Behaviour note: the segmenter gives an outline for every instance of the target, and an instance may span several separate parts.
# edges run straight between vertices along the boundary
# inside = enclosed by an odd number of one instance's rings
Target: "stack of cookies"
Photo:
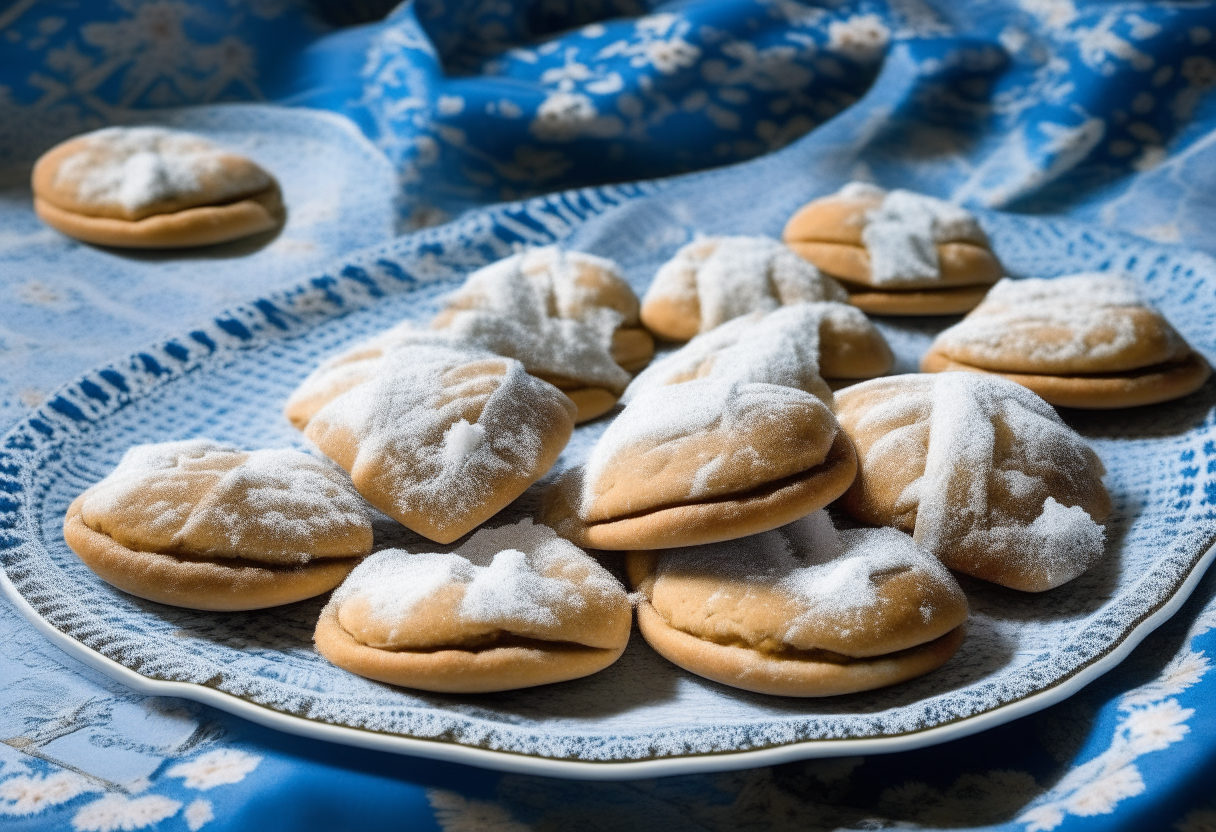
[[[662,265],[640,302],[614,261],[553,247],[523,251],[473,273],[426,328],[405,322],[324,362],[286,402],[285,414],[318,451],[243,450],[202,439],[137,447],[68,509],[64,537],[92,570],[119,589],[157,602],[210,610],[255,609],[333,592],[316,625],[316,649],[338,667],[389,684],[450,693],[492,692],[578,678],[606,668],[626,650],[635,607],[641,635],[658,654],[689,672],[732,687],[781,696],[831,696],[893,684],[940,668],[963,643],[968,604],[955,572],[1023,592],[1051,592],[1103,558],[1111,503],[1100,458],[1052,406],[1137,406],[1190,393],[1206,380],[1209,367],[1123,277],[1108,275],[1000,282],[1000,267],[975,216],[938,199],[855,184],[799,210],[786,226],[785,243],[762,237],[698,237]],[[867,314],[956,314],[973,312],[938,336],[917,374],[889,376],[895,357]],[[551,471],[578,424],[612,413],[588,457],[545,483],[537,515],[510,525],[493,518]],[[373,507],[435,544],[375,552],[369,523]]]

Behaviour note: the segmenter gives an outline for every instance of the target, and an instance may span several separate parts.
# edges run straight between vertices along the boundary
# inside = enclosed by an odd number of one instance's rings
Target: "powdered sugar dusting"
[[[335,592],[332,601],[340,610],[358,600],[363,635],[378,634],[379,646],[422,647],[448,643],[486,632],[503,631],[531,637],[564,640],[567,627],[591,606],[627,603],[623,585],[579,548],[557,536],[551,529],[526,519],[516,524],[480,530],[452,553],[413,553],[400,549],[383,550],[364,560]],[[421,614],[427,616],[426,632],[417,632]]]
[[[952,577],[943,565],[916,545],[910,536],[890,528],[837,531],[825,511],[821,510],[784,527],[747,538],[715,544],[662,551],[658,558],[655,574],[682,573],[707,574],[784,595],[800,612],[775,636],[788,645],[806,645],[827,628],[845,637],[866,624],[885,603],[877,591],[889,576],[912,570],[922,574],[922,584],[955,585]],[[930,619],[936,611],[929,599],[921,601]]]
[[[668,295],[680,296],[695,292],[700,308],[700,332],[704,333],[730,320],[749,313],[771,311],[781,306],[801,302],[830,301],[847,302],[847,293],[836,281],[824,275],[812,264],[778,241],[766,237],[735,236],[702,238],[683,247],[659,269],[646,297],[646,301]]]
[[[1045,582],[1054,586],[1074,578],[1098,560],[1104,552],[1105,531],[1081,507],[1063,507],[1048,490],[1050,481],[1079,493],[1087,484],[1076,481],[1090,471],[1090,451],[1082,439],[1061,420],[1052,407],[1026,388],[1000,378],[964,373],[941,373],[935,377],[929,444],[914,537],[927,550],[949,560],[950,551],[962,549],[996,552],[1010,566],[1043,575]],[[1042,507],[1029,525],[1020,518],[1037,503]],[[998,439],[998,433],[1012,435],[1014,441]]]
[[[306,428],[306,435],[324,449],[345,447],[345,436],[354,436],[358,445],[348,466],[358,488],[378,507],[396,517],[419,514],[449,519],[454,523],[495,499],[495,483],[537,470],[548,434],[556,427],[544,405],[559,398],[558,390],[526,373],[519,362],[485,353],[435,344],[416,344],[400,361],[384,366],[373,378],[335,398],[317,412]]]
[[[933,344],[936,350],[968,362],[988,362],[996,368],[1038,368],[1044,371],[1077,372],[1130,369],[1127,359],[1145,339],[1141,316],[1128,313],[1150,309],[1137,284],[1122,274],[1087,273],[1049,279],[1003,279],[992,288],[983,302],[962,321],[941,333]],[[1166,342],[1160,353],[1130,363],[1155,362],[1190,351],[1183,340],[1165,320],[1157,316],[1155,330]]]
[[[621,399],[626,405],[646,390],[704,378],[713,379],[717,384],[751,382],[783,385],[806,391],[830,403],[833,396],[819,374],[819,355],[821,328],[852,334],[866,333],[872,327],[862,312],[849,305],[825,302],[793,304],[766,314],[758,312],[736,318],[691,340],[680,349],[656,361],[636,376]],[[663,418],[657,412],[653,418]]]
[[[485,439],[485,429],[479,424],[471,424],[464,419],[460,419],[449,427],[444,436],[444,455],[446,463],[450,465],[458,465],[475,452]]]
[[[265,172],[253,165],[242,166],[238,171],[225,171],[224,159],[227,154],[209,141],[187,133],[156,127],[110,127],[88,134],[86,145],[63,161],[56,175],[55,185],[74,183],[78,200],[84,203],[102,206],[120,206],[128,211],[136,211],[164,201],[197,195],[204,187],[214,191],[213,198],[219,200],[268,188],[272,181]]]
[[[451,309],[457,310],[444,324],[444,331],[456,342],[522,361],[529,372],[599,384],[618,393],[628,384],[630,375],[614,361],[611,350],[614,334],[625,320],[620,310],[597,302],[595,292],[579,277],[579,268],[596,269],[628,289],[614,262],[552,246],[516,254],[474,272],[449,301]]]
[[[885,194],[879,207],[866,211],[862,239],[870,258],[870,281],[876,285],[916,284],[925,280],[940,279],[941,275],[937,244],[951,242],[968,242],[987,247],[987,238],[973,214],[958,206],[942,200],[904,190],[895,190]],[[884,192],[874,186],[862,183],[852,183],[838,192],[838,196],[850,199],[875,199]]]
[[[818,324],[836,303],[789,305],[768,314],[756,313],[735,319],[696,338],[639,374],[621,399],[627,406],[600,437],[585,466],[584,501],[593,499],[603,474],[621,455],[645,445],[698,443],[711,431],[721,436],[721,448],[701,466],[688,484],[687,498],[702,498],[711,493],[710,484],[719,472],[748,463],[758,472],[769,467],[745,437],[764,424],[776,424],[808,409],[827,409],[833,395],[818,373]]]
[[[113,473],[90,491],[84,506],[85,521],[94,527],[102,527],[126,543],[143,543],[140,550],[247,559],[276,564],[304,563],[319,555],[361,554],[357,546],[335,553],[332,541],[358,534],[370,541],[370,510],[343,472],[330,463],[291,449],[270,449],[245,452],[208,440],[192,440],[134,447],[128,452]]]

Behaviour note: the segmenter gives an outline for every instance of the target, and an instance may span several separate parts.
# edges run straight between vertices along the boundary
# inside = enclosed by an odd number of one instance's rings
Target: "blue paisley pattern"
[[[283,288],[360,248],[386,244],[396,230],[432,225],[494,203],[577,187],[654,180],[734,164],[734,182],[755,180],[745,197],[694,177],[674,180],[727,218],[776,189],[779,169],[750,161],[789,145],[810,192],[824,192],[853,176],[917,189],[979,207],[1053,217],[1216,253],[1216,2],[1097,2],[1093,0],[682,0],[419,0],[395,8],[383,0],[10,0],[0,4],[0,425],[4,432],[48,403],[61,383],[250,298]],[[268,731],[201,705],[135,694],[55,650],[6,601],[0,601],[0,828],[97,830],[381,827],[512,832],[530,829],[664,827],[674,830],[916,828],[1213,830],[1216,817],[1210,785],[1216,773],[1216,681],[1207,651],[1216,649],[1215,572],[1200,582],[1188,604],[1117,669],[1058,706],[980,735],[922,751],[798,763],[731,774],[609,784],[568,783],[357,751]],[[162,261],[76,247],[39,226],[28,210],[27,165],[54,140],[105,124],[153,119],[223,131],[232,117],[224,107],[166,115],[160,109],[244,102],[276,105],[241,111],[240,119],[281,136],[265,152],[298,195],[288,229],[261,249]],[[1209,442],[1167,461],[1178,470],[1177,511],[1216,520],[1216,447]],[[652,251],[678,244],[679,208],[644,199],[671,184],[614,189],[611,199],[634,206],[638,231],[625,242]],[[581,216],[578,196],[553,201],[552,216],[511,214],[521,240]],[[494,252],[470,252],[470,267]]]

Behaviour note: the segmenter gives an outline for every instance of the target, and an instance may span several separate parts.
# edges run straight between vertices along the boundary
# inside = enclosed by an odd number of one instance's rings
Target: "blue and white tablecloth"
[[[1216,253],[1216,3],[1086,3],[1079,0],[846,0],[816,3],[799,0],[420,0],[389,11],[387,3],[286,0],[14,0],[0,6],[0,430],[7,429],[75,375],[240,302],[304,278],[309,269],[413,227],[433,224],[485,204],[576,186],[664,177],[747,160],[797,142],[798,160],[815,160],[797,174],[833,187],[846,177],[862,177],[991,208],[1067,218]],[[606,784],[567,783],[357,751],[279,734],[189,702],[141,697],[66,658],[0,601],[0,829],[411,829],[476,830],[665,828],[678,830],[940,828],[1216,830],[1216,680],[1207,651],[1216,648],[1216,572],[1201,583],[1187,606],[1115,671],[1059,706],[980,735],[918,752],[800,763],[737,773]],[[236,101],[270,101],[239,116],[275,141],[245,150],[278,155],[293,214],[285,232],[257,247],[172,258],[107,253],[65,241],[31,217],[25,180],[31,160],[54,141],[93,126],[148,118],[228,125],[233,109],[150,111]],[[1194,463],[1216,471],[1216,447]]]

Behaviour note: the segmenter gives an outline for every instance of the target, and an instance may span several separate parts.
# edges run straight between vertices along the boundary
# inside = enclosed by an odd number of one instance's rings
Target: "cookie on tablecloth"
[[[788,220],[782,238],[792,249],[843,284],[852,303],[868,313],[880,315],[929,315],[960,314],[978,305],[991,285],[1000,279],[1003,272],[975,215],[951,203],[905,190],[886,191],[871,184],[853,182],[832,195],[817,199],[802,207]]]
[[[222,243],[279,227],[285,218],[279,186],[272,176],[247,157],[224,150],[204,138],[185,132],[156,127],[110,127],[75,137],[52,148],[37,160],[32,177],[35,209],[41,219],[64,234],[89,243],[128,248],[176,248]]]
[[[1050,403],[1060,406],[1094,409],[1118,408],[1158,403],[1188,395],[1201,387],[1211,373],[1207,361],[1189,346],[1162,315],[1145,300],[1137,284],[1121,275],[1093,273],[1048,279],[1003,280],[992,289],[983,303],[957,324],[938,335],[920,365],[924,372],[955,370],[994,373],[1029,388]]]
[[[714,236],[697,239],[679,249],[673,257],[659,268],[642,301],[641,320],[651,332],[667,340],[686,341],[744,314],[773,311],[781,306],[804,302],[832,301],[847,302],[848,294],[836,281],[824,275],[812,264],[778,241],[762,236]]]

